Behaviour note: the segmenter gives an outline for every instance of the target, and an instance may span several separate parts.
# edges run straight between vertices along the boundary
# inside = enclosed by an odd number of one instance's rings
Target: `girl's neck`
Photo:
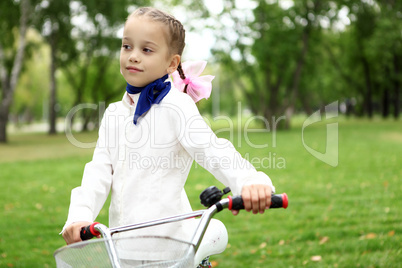
[[[157,84],[165,82],[168,78],[169,77],[168,74],[167,74],[162,77],[157,79],[142,87],[133,86],[127,82],[127,87],[129,87],[134,90],[139,92],[133,93],[130,94],[135,94],[140,92],[144,89],[150,86],[153,86]]]

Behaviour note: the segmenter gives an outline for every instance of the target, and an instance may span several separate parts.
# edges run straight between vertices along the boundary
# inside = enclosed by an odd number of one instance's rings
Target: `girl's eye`
[[[131,46],[129,45],[123,44],[122,47],[127,50],[131,49]]]
[[[152,50],[148,48],[144,48],[143,51],[146,53],[151,53],[152,51]]]

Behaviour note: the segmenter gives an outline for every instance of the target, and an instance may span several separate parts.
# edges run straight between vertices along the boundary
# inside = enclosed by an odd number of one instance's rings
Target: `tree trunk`
[[[0,143],[7,143],[7,126],[10,108],[13,100],[14,94],[15,89],[20,75],[23,63],[26,44],[26,34],[28,26],[29,4],[28,0],[21,0],[20,5],[21,14],[19,26],[19,41],[12,68],[10,75],[8,76],[5,64],[5,60],[4,51],[0,45],[0,77],[2,85],[2,97],[0,105]]]
[[[8,118],[9,116],[10,100],[12,97],[10,99],[10,81],[5,66],[3,66],[4,62],[4,51],[0,43],[0,66],[1,84],[2,94],[0,95],[2,98],[0,104],[0,143],[6,143],[7,141],[7,133],[6,133]]]
[[[383,118],[387,118],[389,116],[390,110],[390,102],[391,104],[390,97],[390,92],[389,83],[385,83],[382,94],[382,116]],[[388,66],[385,66],[384,71],[386,77],[391,81],[392,81],[392,77],[390,69]]]
[[[56,127],[57,113],[56,109],[57,99],[57,93],[56,95],[57,90],[56,77],[55,78],[57,66],[56,59],[56,52],[57,48],[56,47],[57,45],[55,29],[53,27],[55,26],[52,26],[52,32],[50,35],[51,57],[50,76],[50,83],[49,106],[49,134],[52,135],[57,133]]]
[[[372,89],[370,71],[369,64],[367,60],[363,55],[362,58],[361,57],[364,72],[364,76],[366,87],[366,91],[364,96],[365,102],[365,108],[369,118],[372,118],[373,116],[373,112],[372,93]]]
[[[313,113],[313,109],[311,107],[310,103],[307,99],[305,95],[304,97],[304,93],[303,95],[300,99],[302,103],[303,109],[306,114],[307,115],[311,115]]]
[[[7,137],[6,128],[8,120],[8,110],[6,110],[8,107],[3,106],[3,102],[0,110],[0,143],[6,143],[7,141]]]
[[[394,55],[394,114],[393,114],[395,119],[397,119],[399,118],[400,110],[400,73],[398,57],[395,53]]]
[[[305,60],[305,58],[309,48],[309,41],[310,33],[311,29],[309,25],[308,26],[304,28],[302,39],[302,44],[303,44],[299,59],[298,59],[296,67],[293,74],[293,81],[291,91],[290,102],[288,106],[285,110],[285,127],[286,129],[290,129],[291,123],[291,118],[294,112],[295,108],[295,103],[297,98],[299,94],[299,89],[300,81]]]
[[[383,118],[387,118],[389,116],[390,108],[389,110],[390,102],[390,96],[388,88],[386,89],[385,89],[383,93],[382,108],[382,116]]]

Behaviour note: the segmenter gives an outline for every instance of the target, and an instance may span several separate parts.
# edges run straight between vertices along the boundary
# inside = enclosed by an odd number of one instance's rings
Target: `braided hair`
[[[134,17],[146,16],[153,21],[156,21],[161,23],[167,27],[169,33],[167,37],[170,53],[175,54],[182,56],[183,51],[185,46],[185,31],[182,23],[173,16],[158,9],[150,7],[141,7],[129,15],[127,19]],[[181,61],[177,68],[179,74],[181,79],[185,80],[186,78],[182,68]],[[186,85],[184,90],[185,94],[187,90],[187,85]]]

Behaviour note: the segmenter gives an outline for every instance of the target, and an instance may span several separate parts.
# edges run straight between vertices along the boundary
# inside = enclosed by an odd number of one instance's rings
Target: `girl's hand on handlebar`
[[[250,212],[251,210],[255,214],[260,213],[264,213],[264,211],[270,207],[272,190],[269,185],[263,185],[257,184],[255,185],[251,185],[243,186],[241,194],[243,200],[244,206],[246,211]],[[240,212],[236,210],[232,210],[233,215],[236,215]]]
[[[82,241],[80,237],[80,234],[81,228],[89,225],[93,223],[91,222],[87,222],[81,221],[83,222],[77,222],[73,223],[66,227],[66,228],[62,234],[63,237],[67,244],[67,245]]]

